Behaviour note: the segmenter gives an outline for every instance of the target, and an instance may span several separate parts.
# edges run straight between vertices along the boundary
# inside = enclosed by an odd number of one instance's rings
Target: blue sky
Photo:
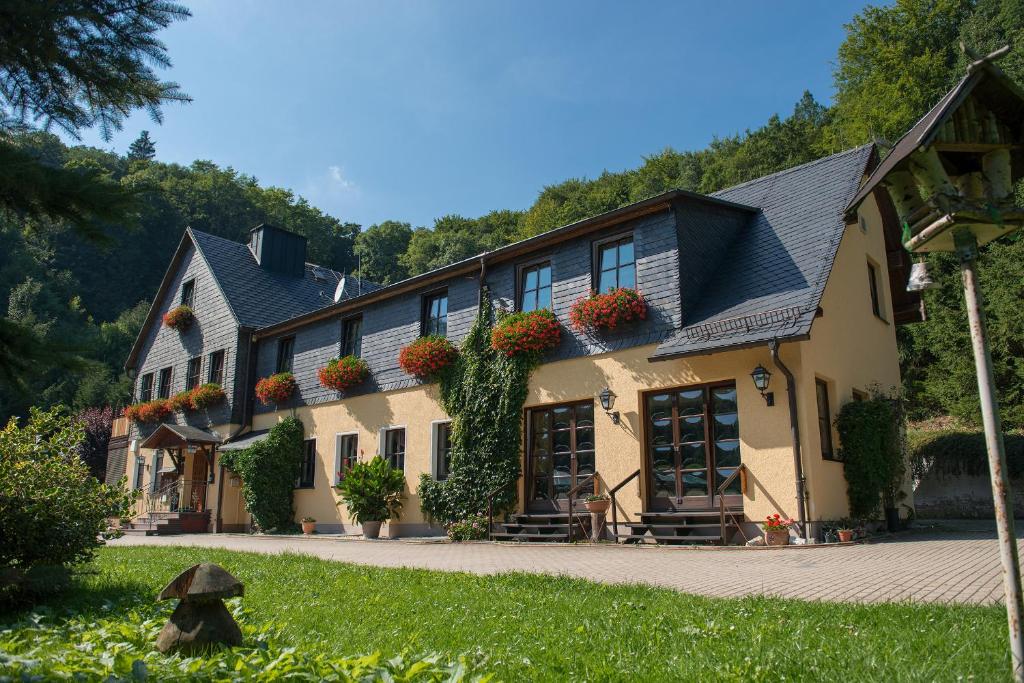
[[[703,148],[714,135],[727,135],[760,125],[773,113],[788,114],[805,88],[823,102],[832,96],[831,71],[843,27],[866,3],[842,0],[766,2],[467,2],[251,2],[192,2],[193,17],[162,32],[174,65],[162,77],[176,81],[195,99],[191,105],[167,105],[163,125],[156,125],[141,111],[108,143],[89,130],[83,142],[124,152],[141,129],[149,129],[161,160],[186,164],[202,158],[254,175],[262,184],[288,187],[328,213],[365,226],[388,218],[429,226],[434,218],[451,212],[474,217],[495,208],[527,208],[545,184],[638,166],[642,157],[670,146],[680,150]]]

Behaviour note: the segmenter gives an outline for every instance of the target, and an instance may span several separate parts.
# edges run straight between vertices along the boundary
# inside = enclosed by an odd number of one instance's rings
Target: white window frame
[[[346,432],[338,432],[335,436],[335,454],[333,480],[335,485],[341,482],[339,476],[342,456],[341,451],[342,436],[356,436],[356,460],[359,461],[359,432],[355,431],[350,431]]]
[[[377,454],[383,459],[387,460],[385,452],[385,438],[386,432],[393,430],[400,429],[404,430],[406,438],[405,447],[405,456],[403,459],[403,473],[405,473],[407,461],[408,461],[409,443],[408,439],[409,431],[406,424],[398,424],[394,425],[389,425],[382,427],[378,430],[378,443]]]
[[[431,461],[430,459],[431,478],[437,480],[439,469],[439,462],[440,454],[438,450],[438,426],[442,424],[449,424],[453,421],[449,418],[436,420],[430,422],[430,451]]]

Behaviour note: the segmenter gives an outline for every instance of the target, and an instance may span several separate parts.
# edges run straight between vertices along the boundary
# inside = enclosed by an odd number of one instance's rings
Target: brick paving
[[[708,596],[774,595],[788,598],[858,602],[894,602],[899,601],[991,604],[1003,600],[997,541],[992,530],[928,531],[902,533],[889,540],[844,546],[793,547],[784,549],[633,547],[619,546],[418,542],[412,541],[366,541],[334,537],[266,537],[239,535],[126,536],[109,544],[116,547],[140,545],[206,547],[265,553],[296,552],[329,560],[386,567],[405,567],[487,574],[516,571],[570,576],[607,583],[640,583]]]

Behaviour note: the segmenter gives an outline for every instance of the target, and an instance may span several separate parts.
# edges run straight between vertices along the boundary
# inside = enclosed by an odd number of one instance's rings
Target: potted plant
[[[344,478],[335,487],[341,499],[338,504],[345,505],[354,522],[361,525],[364,538],[371,539],[379,538],[381,523],[400,516],[406,481],[403,471],[391,467],[389,462],[377,455],[368,462],[357,462],[348,469]]]
[[[598,542],[601,538],[605,528],[605,517],[611,503],[610,498],[607,494],[602,493],[600,494],[593,494],[584,498],[584,507],[590,512],[591,520],[591,542]]]
[[[192,410],[202,410],[225,400],[226,398],[226,393],[220,385],[215,383],[207,383],[197,387],[190,392],[190,402]]]
[[[456,349],[446,337],[434,335],[419,338],[411,344],[401,349],[398,359],[400,368],[408,374],[427,379],[435,377],[453,362],[457,354]]]
[[[314,533],[316,528],[316,519],[310,516],[306,516],[301,519],[301,523],[302,531],[304,535],[310,535]]]
[[[341,358],[331,359],[326,366],[318,370],[318,376],[320,383],[323,387],[340,391],[344,391],[362,382],[370,372],[365,360],[353,355],[349,355]]]
[[[255,392],[260,401],[265,405],[273,403],[282,403],[288,400],[296,388],[296,383],[293,374],[289,372],[281,372],[261,379],[256,383]]]
[[[847,528],[841,528],[836,531],[838,538],[839,543],[845,543],[852,542],[854,533],[853,529]]]
[[[166,313],[163,317],[163,321],[164,325],[179,332],[183,332],[189,328],[194,319],[194,314],[191,308],[186,305],[179,305]]]
[[[791,519],[782,518],[777,514],[767,516],[764,528],[765,542],[766,546],[778,546],[789,545],[789,530],[793,523]]]
[[[561,327],[555,315],[548,308],[534,311],[514,313],[501,318],[492,331],[490,344],[493,348],[509,357],[525,353],[539,354],[558,345],[561,338]]]
[[[577,331],[584,332],[591,330],[614,330],[622,325],[646,318],[646,303],[638,290],[627,288],[617,288],[604,293],[592,292],[589,296],[577,300],[570,309],[570,322]]]

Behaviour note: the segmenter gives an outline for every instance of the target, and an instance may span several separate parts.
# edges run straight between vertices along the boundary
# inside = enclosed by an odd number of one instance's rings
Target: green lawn
[[[286,643],[315,651],[349,655],[379,651],[385,656],[436,652],[452,657],[467,655],[480,671],[493,671],[498,680],[648,680],[848,680],[1002,680],[1009,670],[1004,611],[998,608],[894,605],[861,606],[768,599],[707,599],[649,587],[599,585],[580,580],[519,574],[491,577],[427,571],[367,568],[293,555],[271,556],[204,549],[168,548],[105,548],[75,594],[52,602],[52,609],[107,617],[128,604],[149,601],[182,568],[203,560],[218,562],[246,583],[245,605],[255,623],[278,622]]]

